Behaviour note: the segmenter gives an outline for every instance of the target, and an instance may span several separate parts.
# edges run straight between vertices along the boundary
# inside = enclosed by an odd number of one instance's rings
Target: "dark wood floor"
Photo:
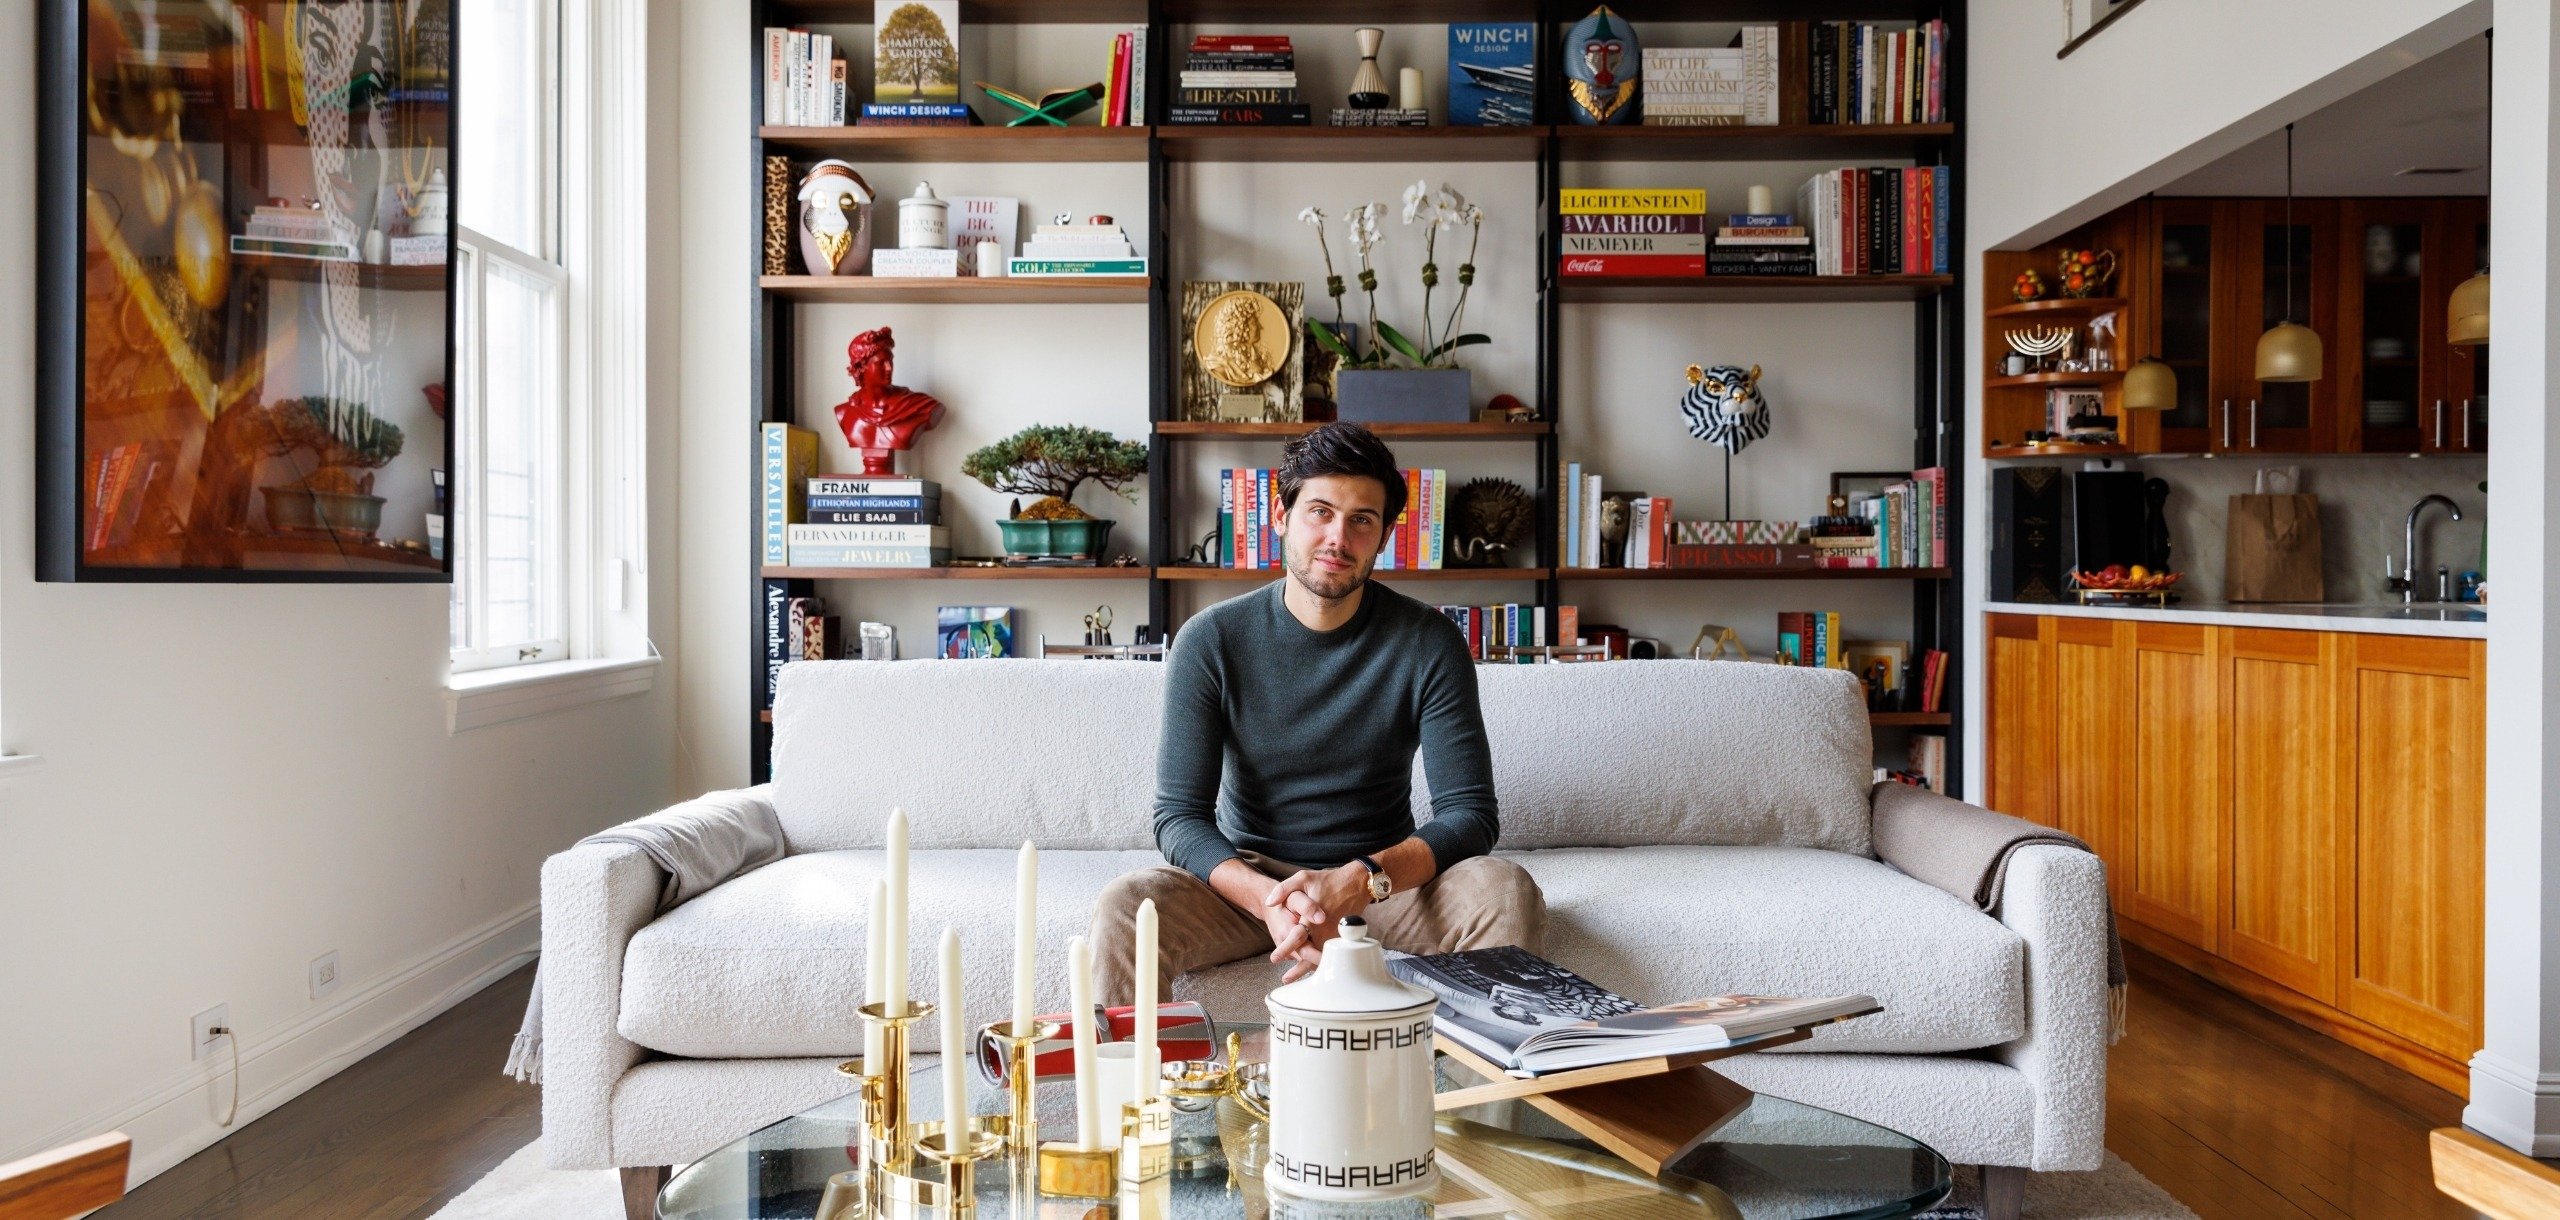
[[[2425,1133],[2459,1120],[2460,1099],[2264,1011],[2136,950],[2130,1028],[2110,1063],[2108,1147],[2208,1220],[2298,1220],[2305,1217],[2470,1217],[2432,1189]],[[533,972],[521,971],[142,1187],[127,1201],[98,1213],[105,1220],[296,1217],[311,1220],[424,1218],[539,1133],[538,1091],[504,1078],[496,1070],[519,1018]]]

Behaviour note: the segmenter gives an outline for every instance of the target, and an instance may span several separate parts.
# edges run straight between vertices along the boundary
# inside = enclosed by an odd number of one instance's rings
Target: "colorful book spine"
[[[1579,255],[1610,255],[1617,256],[1640,255],[1693,256],[1706,254],[1708,247],[1705,234],[1565,234],[1560,236],[1561,253],[1569,258]]]
[[[806,502],[805,486],[816,465],[817,435],[781,422],[764,422],[761,434],[763,563],[779,565],[788,562],[788,528],[805,519]]]
[[[789,542],[793,548],[823,546],[919,546],[949,548],[949,531],[947,526],[918,524],[894,525],[833,525],[799,524],[789,527]]]
[[[1061,277],[1109,275],[1118,276],[1147,274],[1147,264],[1144,258],[1118,259],[1045,259],[1014,257],[1008,260],[1008,273],[1015,277]]]
[[[929,480],[891,477],[879,478],[864,476],[821,475],[808,477],[805,482],[806,494],[813,497],[860,497],[877,496],[920,497],[938,500],[941,494],[939,484]]]
[[[1641,189],[1618,188],[1566,188],[1559,191],[1559,211],[1564,214],[1627,213],[1704,214],[1706,210],[1706,192],[1701,188]]]
[[[792,565],[796,567],[827,568],[930,568],[948,565],[951,555],[949,547],[893,546],[841,546],[812,545],[793,548]]]
[[[934,525],[938,519],[938,510],[878,510],[818,508],[813,506],[806,512],[807,524],[849,526],[880,525]]]
[[[1232,468],[1220,471],[1219,485],[1218,538],[1219,542],[1218,553],[1206,557],[1217,566],[1234,566],[1236,550],[1231,537],[1234,526],[1234,485]]]
[[[826,510],[839,511],[939,511],[940,497],[892,495],[830,495],[812,494],[807,497],[807,506],[812,511]]]
[[[1560,274],[1570,277],[1612,276],[1702,276],[1706,269],[1706,254],[1567,254],[1560,260]]]

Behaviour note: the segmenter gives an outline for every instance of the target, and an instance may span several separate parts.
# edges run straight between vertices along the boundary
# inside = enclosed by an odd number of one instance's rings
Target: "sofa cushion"
[[[1550,910],[1546,955],[1604,986],[1647,1004],[1729,993],[1807,996],[1865,993],[1881,1001],[1883,1012],[1819,1030],[1804,1050],[1940,1053],[2015,1040],[2025,1032],[2024,942],[2008,928],[1970,905],[1881,863],[1835,852],[1794,848],[1649,847],[1500,853],[1523,865],[1540,884]]]
[[[1160,665],[1012,659],[895,662],[807,662],[785,665],[776,701],[773,755],[774,804],[792,853],[881,846],[884,821],[894,806],[907,809],[914,848],[999,848],[1033,840],[1044,850],[1136,850],[1154,847],[1151,822],[1163,676]]]
[[[1478,667],[1479,686],[1500,808],[1500,846],[1509,849],[1675,845],[1795,846],[1871,856],[1869,789],[1872,781],[1872,736],[1858,681],[1846,671],[1726,662],[1667,660],[1616,664]],[[1428,814],[1427,780],[1418,762],[1414,772],[1415,818]]]

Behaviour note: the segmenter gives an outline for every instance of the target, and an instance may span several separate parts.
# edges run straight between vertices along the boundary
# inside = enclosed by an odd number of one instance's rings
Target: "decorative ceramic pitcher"
[[[1265,1180],[1282,1192],[1328,1202],[1378,1200],[1428,1193],[1435,1187],[1432,1016],[1438,1000],[1431,992],[1396,979],[1385,966],[1385,952],[1359,917],[1344,918],[1312,976],[1274,990],[1266,999],[1270,1015],[1270,1151]]]

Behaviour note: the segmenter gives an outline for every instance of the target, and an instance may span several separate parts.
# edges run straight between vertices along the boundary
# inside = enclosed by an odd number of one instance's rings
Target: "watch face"
[[[1383,872],[1372,872],[1369,879],[1369,891],[1373,901],[1382,901],[1389,897],[1391,892],[1391,881]]]

